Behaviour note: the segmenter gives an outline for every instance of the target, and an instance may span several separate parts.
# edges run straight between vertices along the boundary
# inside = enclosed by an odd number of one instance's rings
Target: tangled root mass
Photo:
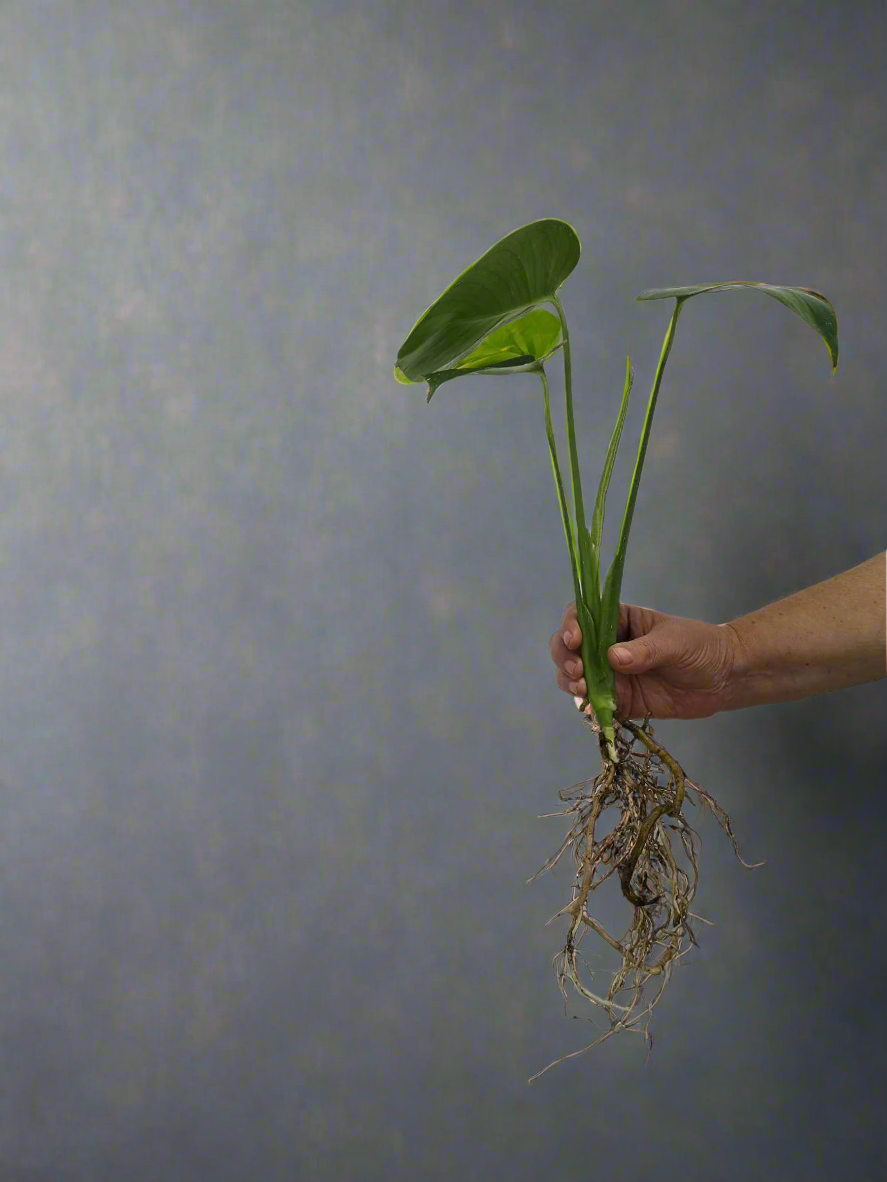
[[[531,1083],[557,1064],[586,1052],[623,1029],[643,1033],[652,1048],[649,1020],[676,963],[690,950],[684,939],[698,947],[691,920],[712,924],[690,910],[698,880],[696,840],[700,840],[681,812],[686,799],[695,805],[690,789],[698,793],[701,810],[707,806],[730,838],[738,860],[748,869],[763,865],[743,862],[729,816],[705,790],[688,779],[679,764],[654,738],[647,714],[642,725],[617,717],[616,736],[618,764],[611,761],[598,726],[592,715],[585,719],[598,735],[603,767],[595,779],[583,781],[558,793],[569,808],[542,816],[575,816],[574,824],[558,850],[528,882],[554,867],[571,846],[577,869],[570,902],[547,922],[568,914],[571,920],[564,948],[554,958],[557,981],[566,1004],[568,979],[579,994],[608,1014],[610,1029],[587,1046],[559,1058],[529,1079]],[[624,936],[617,941],[588,912],[589,895],[615,872],[618,876],[623,896],[633,905],[632,921]],[[580,958],[592,979],[598,970],[591,970],[578,948],[590,929],[623,957],[604,998],[590,989],[580,980],[578,964]],[[621,815],[611,832],[596,840],[594,827],[603,811],[615,804]],[[676,862],[670,832],[679,835],[693,878]],[[660,983],[654,997],[644,1005],[644,984],[655,975]],[[615,999],[627,990],[632,996],[621,1003]],[[633,747],[639,740],[642,750],[637,754]]]

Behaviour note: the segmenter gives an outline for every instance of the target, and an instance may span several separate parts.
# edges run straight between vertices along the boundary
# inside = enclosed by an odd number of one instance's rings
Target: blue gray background
[[[884,682],[817,699],[657,726],[657,734],[733,816],[744,856],[767,866],[746,872],[709,816],[701,820],[700,942],[672,979],[653,1020],[654,1050],[626,1034],[526,1085],[535,1070],[595,1037],[591,1025],[566,1018],[550,965],[564,930],[543,924],[568,898],[569,870],[523,885],[562,838],[557,789],[596,773],[596,745],[555,683],[546,643],[573,594],[534,378],[477,379],[444,386],[432,403],[391,377],[396,351],[418,315],[472,259],[534,217],[561,216],[577,227],[584,254],[562,293],[574,340],[577,422],[587,486],[595,488],[631,354],[636,384],[609,498],[604,557],[612,553],[670,303],[636,303],[644,288],[737,278],[817,287],[838,309],[842,356],[834,378],[821,340],[789,311],[748,291],[700,298],[684,308],[660,395],[628,552],[622,599],[720,623],[856,564],[885,548],[884,210],[887,206],[887,7],[882,3],[527,2],[9,1],[0,5],[0,776],[0,1178],[17,1179],[522,1180],[873,1177],[884,1167]],[[615,892],[599,901],[603,922],[621,932],[630,914]]]

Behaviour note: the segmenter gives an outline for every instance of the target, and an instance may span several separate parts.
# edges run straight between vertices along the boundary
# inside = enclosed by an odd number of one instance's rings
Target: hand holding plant
[[[617,637],[620,615],[620,592],[628,538],[657,396],[683,304],[695,295],[733,288],[759,290],[791,309],[820,335],[828,350],[833,374],[838,360],[837,318],[832,303],[813,289],[737,281],[644,291],[638,300],[675,299],[650,395],[615,556],[601,587],[601,545],[606,497],[634,378],[627,357],[622,400],[609,444],[589,527],[585,514],[572,405],[572,366],[566,314],[556,293],[578,262],[581,247],[574,228],[558,218],[531,222],[504,237],[459,276],[418,319],[398,352],[394,375],[400,383],[427,382],[427,402],[444,382],[471,375],[510,376],[520,372],[538,375],[542,386],[544,421],[559,508],[572,571],[575,610],[587,698],[579,704],[598,739],[602,772],[559,793],[568,808],[551,816],[573,815],[575,819],[562,845],[538,873],[555,865],[570,847],[577,869],[570,902],[553,917],[569,916],[565,947],[555,958],[557,981],[566,1002],[566,980],[587,1000],[606,1011],[611,1027],[591,1044],[549,1065],[585,1052],[620,1030],[635,1030],[657,1003],[676,963],[690,949],[682,949],[684,937],[696,943],[690,919],[703,919],[689,910],[697,885],[695,834],[683,814],[684,803],[694,804],[691,788],[714,813],[740,857],[729,817],[654,738],[649,707],[640,726],[630,719],[638,704],[633,696],[621,711],[608,654]],[[544,362],[563,350],[566,429],[573,507],[568,506],[557,455]],[[602,937],[622,959],[604,998],[588,988],[578,975],[579,945],[589,930]],[[612,937],[588,911],[589,894],[616,871],[623,895],[634,906],[631,924],[620,940]],[[699,673],[685,658],[682,668],[638,682],[639,701],[655,687],[678,706]],[[597,839],[595,826],[603,810],[615,803],[622,814],[611,832]],[[645,983],[655,975],[661,980],[657,995],[638,1013]],[[693,878],[678,864],[669,831],[678,835]],[[666,621],[654,621],[648,636],[675,637]],[[626,1005],[615,998],[627,990],[633,995]],[[642,1031],[652,1044],[648,1022]],[[550,303],[557,315],[540,307]]]
[[[615,671],[617,718],[642,719],[646,716],[658,719],[702,719],[728,708],[729,691],[735,662],[737,639],[730,627],[666,614],[647,607],[620,604],[616,643],[631,654],[633,660],[626,666],[612,661],[612,650],[607,654]],[[571,603],[565,611],[559,629],[550,637],[549,650],[557,669],[557,686],[581,701],[585,693],[584,679],[575,690],[577,678],[582,679],[579,633],[575,604]]]

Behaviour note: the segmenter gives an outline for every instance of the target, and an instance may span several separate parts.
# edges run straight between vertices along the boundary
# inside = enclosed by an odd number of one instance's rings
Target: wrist
[[[755,704],[749,691],[752,667],[752,658],[747,644],[735,622],[728,622],[717,626],[723,629],[728,641],[730,655],[725,690],[725,704],[723,709],[727,711],[738,709]]]

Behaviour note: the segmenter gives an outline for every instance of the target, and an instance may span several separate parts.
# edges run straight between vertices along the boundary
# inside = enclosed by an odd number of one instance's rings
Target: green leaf
[[[495,330],[456,367],[426,375],[428,390],[426,401],[430,400],[439,385],[455,378],[478,374],[497,375],[513,372],[526,372],[549,357],[562,343],[561,325],[558,317],[544,309],[537,309]]]
[[[426,375],[428,384],[427,389],[426,403],[430,401],[437,388],[444,383],[457,378],[482,374],[486,375],[519,372],[528,372],[537,366],[537,359],[530,355],[521,355],[513,358],[466,368],[461,367],[440,371]],[[397,376],[399,371],[395,370],[395,376],[400,381],[405,380]]]
[[[834,375],[837,366],[839,349],[837,314],[833,305],[824,295],[810,288],[780,286],[744,281],[729,281],[729,282],[662,289],[652,289],[642,292],[636,299],[647,300],[675,297],[682,300],[698,294],[735,287],[745,287],[756,288],[782,303],[817,331],[827,347]]]
[[[578,263],[581,246],[574,228],[561,219],[548,218],[532,222],[505,236],[460,274],[418,319],[397,354],[395,376],[401,382],[415,383],[429,380],[429,376],[456,368],[496,330],[551,299]]]
[[[538,308],[510,322],[493,331],[456,368],[498,363],[507,365],[506,358],[514,358],[528,355],[538,360],[546,359],[563,342],[559,318],[544,308]]]
[[[537,359],[534,355],[516,354],[509,358],[496,361],[491,361],[470,367],[463,365],[453,369],[449,369],[426,375],[426,380],[437,379],[435,386],[445,381],[455,378],[519,367],[529,367],[530,363],[535,363]],[[395,368],[394,373],[395,378],[403,384],[415,384],[405,377],[399,369]]]

